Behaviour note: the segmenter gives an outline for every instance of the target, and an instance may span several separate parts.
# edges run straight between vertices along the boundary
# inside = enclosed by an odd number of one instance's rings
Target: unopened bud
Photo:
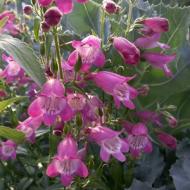
[[[110,0],[104,0],[103,3],[103,8],[107,13],[112,14],[118,13],[120,9],[120,5],[119,7],[114,1]]]
[[[33,13],[33,9],[31,5],[25,5],[23,9],[24,13],[24,14],[29,15],[31,15]]]

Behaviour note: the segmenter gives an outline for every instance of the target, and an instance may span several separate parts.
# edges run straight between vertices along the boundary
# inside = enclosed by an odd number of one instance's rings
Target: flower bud
[[[110,0],[104,0],[103,3],[103,8],[106,12],[110,14],[114,14],[119,12],[120,8],[114,1]]]
[[[43,7],[46,7],[50,5],[53,1],[54,0],[38,0],[39,5]]]
[[[57,7],[54,7],[50,8],[46,11],[44,16],[45,18],[45,22],[50,26],[55,26],[59,24],[61,20],[62,16],[62,14],[58,8]]]
[[[171,128],[175,128],[177,125],[177,120],[174,116],[170,115],[167,119],[168,123]]]
[[[50,28],[50,27],[46,22],[42,22],[41,25],[42,32],[46,32],[44,33],[49,32]]]
[[[126,39],[122,37],[114,37],[113,40],[113,45],[114,47],[122,57],[124,61],[126,64],[135,65],[139,63],[140,57],[140,52],[138,48],[132,43]]]
[[[177,142],[176,138],[164,132],[159,132],[157,136],[158,140],[162,143],[169,148],[174,149],[176,149],[177,143]]]
[[[139,94],[139,95],[143,96],[147,96],[150,90],[149,86],[145,84],[146,85],[144,85],[137,89]]]
[[[31,15],[33,13],[33,9],[31,5],[25,5],[23,9],[24,13],[24,14],[29,15]]]
[[[157,33],[166,32],[169,30],[169,24],[168,19],[159,17],[154,17],[150,18],[147,18],[142,21],[143,24],[148,27],[153,31]]]

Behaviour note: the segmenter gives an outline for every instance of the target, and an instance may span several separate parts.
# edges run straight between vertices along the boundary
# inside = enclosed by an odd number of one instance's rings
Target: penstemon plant
[[[154,6],[154,1],[126,0],[117,2],[110,0],[97,1],[81,0],[31,0],[31,2],[19,1],[13,2],[3,1],[0,16],[0,47],[3,66],[0,75],[1,82],[0,87],[0,104],[1,118],[0,135],[1,139],[0,150],[1,167],[5,173],[0,188],[5,189],[53,190],[60,189],[128,190],[133,189],[180,189],[177,167],[176,156],[179,163],[184,164],[180,151],[184,151],[183,146],[189,146],[188,141],[184,140],[186,136],[183,131],[188,132],[189,120],[180,115],[187,107],[188,80],[189,72],[185,65],[186,54],[182,53],[180,48],[187,43],[189,24],[183,14],[190,15],[188,7],[179,8],[167,6],[162,2]],[[174,22],[170,14],[178,15],[179,19]],[[177,153],[175,151],[177,144],[177,138],[181,141]],[[183,190],[188,189],[188,184],[184,183]],[[180,61],[184,62],[180,71]],[[190,50],[188,43],[185,48]],[[158,9],[164,12],[159,14]],[[180,2],[174,1],[180,6]]]

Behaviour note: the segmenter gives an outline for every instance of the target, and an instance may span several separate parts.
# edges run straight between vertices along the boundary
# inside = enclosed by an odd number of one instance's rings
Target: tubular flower
[[[167,77],[171,77],[172,75],[172,71],[169,69],[167,64],[168,64],[173,61],[175,60],[176,56],[175,54],[171,55],[165,55],[160,53],[146,52],[142,54],[142,57],[154,67],[162,69],[165,73],[165,74]]]
[[[40,117],[36,117],[34,118],[30,117],[28,118],[24,121],[19,123],[19,125],[15,128],[19,131],[23,132],[25,134],[26,140],[32,143],[36,142],[35,141],[35,131],[40,127],[41,123],[41,119]]]
[[[160,142],[169,148],[174,149],[176,149],[177,143],[177,142],[176,138],[171,135],[168,134],[164,132],[158,132],[157,137]]]
[[[63,14],[68,14],[72,12],[73,8],[74,5],[73,0],[55,0],[55,2],[57,6]],[[81,4],[86,3],[89,1],[87,0],[77,0],[78,3],[83,3]]]
[[[89,134],[89,138],[94,141],[101,147],[100,150],[100,155],[101,159],[105,162],[108,162],[110,158],[111,155],[121,162],[124,162],[126,159],[125,155],[122,153],[124,153],[128,152],[129,148],[128,143],[123,140],[119,137],[120,132],[115,131],[109,128],[101,126],[95,126],[97,127],[92,127],[87,129],[87,131]]]
[[[128,137],[126,138],[126,142],[128,142],[130,148],[130,152],[134,157],[138,157],[143,151],[148,153],[152,151],[152,144],[148,136],[148,130],[144,124],[142,123],[137,123],[139,124],[131,125],[130,131],[129,128],[124,126],[128,133]]]
[[[126,39],[122,37],[114,37],[113,40],[113,45],[115,49],[116,49],[123,59],[126,64],[135,65],[139,63],[140,59],[140,52],[138,48],[132,43]]]
[[[16,147],[17,147],[16,143],[11,140],[8,140],[4,142],[1,142],[0,147],[0,159],[5,160],[16,159]]]
[[[75,175],[86,178],[88,175],[88,170],[86,166],[83,162],[78,154],[77,145],[77,144],[71,136],[72,135],[67,135],[65,139],[63,141],[62,140],[58,146],[57,155],[53,158],[52,162],[48,165],[46,172],[46,174],[50,177],[55,177],[59,175],[60,175],[62,184],[65,186],[69,186],[71,183]]]
[[[28,109],[28,114],[32,117],[36,117],[41,116],[42,119],[45,124],[49,126],[53,124],[58,117],[60,117],[63,121],[67,121],[71,119],[72,117],[72,112],[68,105],[67,104],[66,99],[64,95],[65,91],[64,87],[60,81],[56,79],[49,79],[44,85],[38,97],[31,104]]]
[[[153,17],[151,18],[147,18],[142,21],[142,24],[153,32],[156,33],[160,33],[169,31],[169,24],[168,19],[159,17]]]
[[[1,28],[0,29],[0,33],[9,33],[15,36],[19,34],[20,32],[20,30],[18,26],[14,23],[16,18],[14,13],[10,11],[5,11],[1,13],[0,16],[0,21],[7,17],[8,20],[6,21],[5,25]]]
[[[122,102],[126,107],[130,109],[134,109],[135,107],[134,103],[131,101],[136,98],[138,94],[138,91],[134,88],[130,86],[127,82],[134,78],[135,77],[127,77],[119,75],[115,73],[104,71],[99,71],[101,72],[93,73],[92,74],[92,79],[98,87],[102,89],[105,92],[113,96],[116,107],[119,108],[120,106],[120,102]]]
[[[20,83],[24,83],[28,81],[28,77],[27,79],[24,74],[24,70],[21,68],[19,64],[15,62],[13,58],[10,56],[8,56],[4,54],[2,54],[2,60],[8,63],[8,64],[3,71],[0,72],[0,77],[5,78],[7,83],[11,83],[16,81]]]
[[[97,67],[103,67],[105,63],[105,56],[102,51],[101,48],[101,39],[98,38],[98,37],[91,35],[81,40],[83,41],[74,41],[73,40],[72,45],[75,49],[75,51],[69,56],[73,56],[68,59],[73,63],[71,64],[76,64],[79,55],[81,58],[82,63],[81,70],[84,72],[88,71],[91,67],[93,65],[95,65]]]

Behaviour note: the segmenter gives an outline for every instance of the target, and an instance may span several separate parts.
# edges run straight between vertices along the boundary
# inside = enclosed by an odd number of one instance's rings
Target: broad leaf
[[[21,132],[16,130],[17,129],[8,128],[10,127],[0,126],[0,137],[7,138],[5,139],[10,139],[14,141],[19,144],[20,143],[22,143],[23,142],[25,138],[25,134]]]
[[[37,57],[29,46],[23,42],[18,39],[12,37],[8,35],[0,35],[0,49],[4,50],[5,51],[12,56],[17,63],[21,65],[21,66],[32,79],[40,86],[46,81],[44,73],[40,65],[39,61]]]

